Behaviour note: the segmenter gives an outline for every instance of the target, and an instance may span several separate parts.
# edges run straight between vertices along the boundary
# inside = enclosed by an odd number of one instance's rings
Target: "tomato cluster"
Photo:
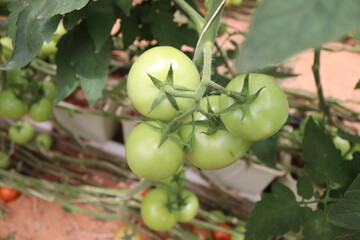
[[[185,177],[185,173],[183,168],[181,168],[171,177],[157,182],[156,187],[146,193],[141,204],[141,216],[146,226],[155,231],[166,231],[170,229],[178,222],[189,222],[196,216],[199,208],[199,200],[195,193],[187,189],[184,189]]]
[[[288,103],[285,94],[272,78],[263,74],[244,74],[232,79],[225,89],[221,89],[220,94],[207,95],[199,99],[198,91],[201,87],[199,72],[194,64],[183,52],[171,47],[155,47],[141,54],[131,68],[128,76],[127,83],[128,96],[134,107],[141,113],[150,119],[134,128],[126,142],[126,154],[128,163],[133,172],[142,177],[154,180],[164,179],[175,173],[182,163],[184,156],[196,167],[207,170],[224,168],[242,157],[248,150],[252,142],[262,140],[274,134],[283,126],[288,116]]]
[[[44,81],[30,81],[22,75],[22,71],[19,69],[6,71],[7,75],[6,81],[0,94],[0,116],[12,119],[16,119],[21,117],[26,114],[35,121],[42,122],[48,120],[52,114],[53,106],[57,91],[56,86],[52,82]]]

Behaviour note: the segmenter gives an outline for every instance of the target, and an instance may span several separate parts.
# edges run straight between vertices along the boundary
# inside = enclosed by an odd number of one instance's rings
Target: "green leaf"
[[[162,102],[167,98],[167,97],[164,92],[160,91],[157,96],[153,102],[151,107],[149,111],[149,113],[154,109]]]
[[[306,124],[305,129],[302,146],[303,151],[303,155],[305,163],[305,169],[309,174],[312,179],[317,182],[323,184],[328,184],[333,189],[337,189],[341,187],[346,183],[347,179],[348,170],[339,150],[335,147],[331,137],[324,132],[314,121],[312,117],[310,117]]]
[[[298,195],[304,198],[305,199],[309,199],[313,196],[314,192],[313,186],[311,180],[306,176],[301,176],[297,181],[297,191]]]
[[[65,15],[63,21],[64,28],[67,30],[69,30],[76,26],[76,25],[80,24],[81,21],[85,18],[87,14],[86,7],[79,10],[75,10]]]
[[[59,91],[57,99],[58,101],[70,94],[79,83],[84,91],[90,104],[91,105],[95,104],[97,100],[101,97],[103,88],[108,75],[108,65],[111,59],[110,50],[110,44],[109,40],[99,52],[95,52],[95,46],[87,30],[86,24],[80,24],[75,28],[60,39],[58,46],[60,55],[56,56],[56,62],[58,66],[57,71],[57,75]]]
[[[136,38],[136,37],[140,35],[139,23],[138,19],[135,15],[131,15],[128,17],[126,17],[121,20],[121,24],[120,31],[121,31],[123,35],[123,39],[124,47],[125,49],[129,47],[134,41]]]
[[[310,240],[330,240],[342,235],[346,230],[338,227],[326,221],[326,214],[322,211],[324,210],[318,210],[314,212],[313,212],[307,220],[304,225],[303,235],[303,239]]]
[[[177,30],[177,26],[173,21],[173,15],[168,12],[164,12],[160,11],[161,12],[155,12],[153,17],[154,17],[153,21],[151,25],[151,30],[155,39],[158,40],[159,44],[161,45],[165,45],[172,46],[178,48],[180,48],[182,44],[182,38],[181,33]]]
[[[349,189],[345,194],[345,198],[334,205],[332,207],[329,211],[328,216],[328,221],[336,225],[347,229],[356,230],[360,230],[360,173],[352,184]]]
[[[262,2],[257,9],[252,19],[251,25],[245,41],[241,47],[235,63],[238,69],[247,71],[264,67],[270,64],[278,63],[296,53],[306,49],[316,47],[326,42],[336,40],[360,24],[360,2],[357,0],[314,0],[310,1],[298,0],[287,1],[279,0],[267,0]]]
[[[277,141],[279,136],[280,135],[276,134],[272,136],[261,141],[254,142],[251,146],[251,150],[261,161],[269,166],[274,168],[276,167],[277,157],[276,152],[277,154]]]
[[[87,14],[86,19],[88,30],[95,44],[95,49],[97,53],[102,49],[104,45],[109,39],[111,30],[115,22],[116,18],[115,7],[112,1],[91,1],[87,8]]]
[[[354,89],[360,89],[360,79],[356,84]]]
[[[262,200],[256,203],[254,208],[247,223],[246,229],[245,240],[266,240],[273,236],[281,236],[291,230],[298,231],[300,223],[298,215],[301,209],[295,199],[293,192],[288,188],[281,184],[277,183],[272,185],[272,194],[267,193],[262,196]]]
[[[23,6],[21,9],[20,5],[13,5],[14,12],[11,16],[10,33],[13,39],[14,50],[8,61],[3,65],[0,68],[4,70],[9,69],[13,69],[25,66],[29,61],[35,57],[41,48],[45,40],[48,40],[50,35],[57,29],[52,26],[59,24],[55,24],[54,17],[59,14],[62,15],[71,11],[84,7],[89,0],[80,0],[76,1],[68,0],[59,0],[55,1],[51,0],[28,0],[23,2]],[[61,17],[56,17],[58,21]]]
[[[116,3],[119,8],[124,12],[126,16],[129,16],[130,15],[130,11],[132,7],[132,4],[133,0],[115,0]]]

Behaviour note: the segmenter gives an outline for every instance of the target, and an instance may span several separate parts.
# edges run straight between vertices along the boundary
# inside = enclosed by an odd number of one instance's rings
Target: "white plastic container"
[[[95,114],[87,112],[85,113],[81,112],[71,111],[71,109],[77,110],[75,109],[82,110],[78,106],[64,102],[60,102],[59,105],[70,109],[66,109],[61,107],[54,107],[54,115],[57,120],[67,129],[72,132],[75,136],[79,136],[87,139],[102,142],[112,139],[117,130],[119,126],[119,121],[115,118],[108,117]],[[103,111],[111,113],[115,113],[118,105],[111,101],[104,105]]]
[[[256,199],[256,196],[260,196],[264,189],[277,177],[285,175],[285,171],[278,170],[273,168],[270,168],[260,164],[252,163],[248,166],[244,160],[239,160],[234,163],[226,168],[215,170],[204,170],[203,172],[207,177],[220,183],[236,191],[239,191],[240,195],[242,193],[253,195]]]

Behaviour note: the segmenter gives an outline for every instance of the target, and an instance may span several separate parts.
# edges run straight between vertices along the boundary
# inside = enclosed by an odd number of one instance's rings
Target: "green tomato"
[[[141,177],[154,180],[162,180],[171,176],[179,169],[184,159],[184,153],[182,145],[169,138],[159,147],[161,136],[161,130],[156,128],[161,126],[156,122],[151,121],[143,123],[136,126],[130,133],[125,144],[125,151],[128,164],[131,170],[136,174]]]
[[[54,42],[58,42],[58,41],[66,32],[66,31],[62,23],[60,23],[57,28],[56,31],[55,31],[53,36],[52,39]]]
[[[341,155],[343,156],[350,151],[351,147],[351,146],[348,140],[344,139],[339,136],[335,136],[333,139],[333,144],[334,142],[335,147],[341,151]]]
[[[249,94],[254,94],[263,87],[260,93],[254,101],[246,105],[244,110],[237,110],[221,114],[221,119],[228,130],[235,135],[249,141],[259,141],[271,136],[281,129],[288,117],[288,110],[289,106],[286,96],[283,91],[271,77],[263,74],[250,74],[249,81]],[[225,89],[238,92],[242,91],[244,80],[246,75],[244,74],[231,80]],[[234,99],[223,94],[220,99],[220,109],[222,110],[228,108],[234,103]]]
[[[20,117],[24,115],[27,111],[27,106],[22,100],[17,97],[13,90],[14,89],[6,89],[1,92],[0,93],[0,116],[7,117],[5,118],[15,119]]]
[[[51,117],[53,108],[53,106],[49,99],[45,98],[43,98],[38,101],[32,104],[30,107],[28,115],[35,121],[42,122],[47,120]]]
[[[49,81],[44,81],[41,86],[42,86],[43,93],[45,98],[49,99],[52,103],[55,99],[57,94],[57,89],[54,83],[53,83]]]
[[[135,62],[132,66],[128,75],[127,84],[128,95],[134,107],[142,114],[150,118],[168,121],[179,115],[178,111],[173,107],[168,99],[164,100],[155,108],[151,111],[151,107],[154,101],[157,97],[160,91],[154,84],[149,76],[150,75],[165,83],[170,66],[172,66],[173,72],[173,84],[184,87],[189,89],[196,90],[199,85],[200,77],[198,70],[192,61],[182,52],[176,48],[165,46],[151,48],[143,53]],[[180,110],[185,110],[193,106],[194,102],[191,98],[176,98],[177,104]]]
[[[0,169],[7,169],[10,165],[11,163],[8,155],[4,152],[0,151]]]
[[[193,192],[189,190],[185,189],[183,190],[182,190],[180,194],[179,211],[179,216],[178,221],[181,222],[188,222],[190,221],[197,215],[199,207],[199,201],[197,195]]]
[[[57,50],[56,43],[55,41],[51,41],[49,42],[44,42],[42,47],[38,55],[40,58],[45,59],[51,56],[56,54]]]
[[[35,140],[37,145],[40,146],[44,147],[45,149],[49,149],[53,144],[53,139],[51,135],[46,133],[42,133],[38,135]]]
[[[22,144],[28,142],[33,136],[35,132],[34,128],[30,123],[23,121],[18,121],[14,123],[13,123],[10,128],[9,131],[9,135],[10,139],[16,143]]]
[[[158,231],[166,231],[171,229],[177,223],[179,214],[175,195],[170,191],[166,188],[156,188],[148,193],[143,199],[141,206],[141,216],[146,226],[153,230]]]
[[[233,135],[226,130],[218,130],[214,133],[210,135],[206,135],[207,127],[198,125],[195,125],[193,130],[193,126],[185,124],[180,129],[179,134],[182,139],[188,139],[193,132],[192,145],[192,149],[186,148],[186,158],[194,165],[199,168],[208,170],[224,168],[237,160],[245,154],[251,145],[250,141],[245,140]],[[207,110],[208,106],[208,99],[214,113],[219,112],[219,96],[210,96],[201,100],[200,105],[202,109]],[[204,115],[197,111],[194,115],[194,121],[202,121],[207,119]],[[191,122],[192,120],[191,115],[183,122]]]
[[[4,37],[0,39],[0,43],[2,47],[2,56],[1,56],[4,61],[8,60],[8,59],[11,55],[13,50],[12,41],[12,39],[8,37]]]

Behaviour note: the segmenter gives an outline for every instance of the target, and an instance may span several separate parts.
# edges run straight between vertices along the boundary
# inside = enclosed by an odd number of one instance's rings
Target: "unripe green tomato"
[[[10,161],[9,156],[5,153],[6,152],[0,151],[0,169],[7,169],[10,165],[11,162]]]
[[[192,125],[185,124],[180,129],[179,134],[182,139],[187,139],[192,135],[192,149],[186,147],[186,157],[192,164],[201,169],[210,170],[219,169],[228,166],[241,158],[248,150],[252,142],[243,139],[232,134],[225,129],[220,129],[210,135],[206,134],[207,130],[206,126],[194,125],[194,130]],[[207,110],[209,102],[214,113],[219,112],[219,101],[220,97],[217,95],[202,98],[200,103],[201,109]],[[201,113],[197,111],[194,115],[194,121],[203,121],[208,119]],[[190,116],[185,119],[185,123],[192,121],[192,117]]]
[[[53,55],[57,52],[56,42],[52,41],[48,42],[44,42],[44,43],[38,55],[40,58],[45,59]]]
[[[0,43],[2,46],[2,57],[5,62],[11,55],[13,50],[12,42],[11,38],[7,37],[4,37],[0,39]]]
[[[44,133],[42,133],[38,135],[35,140],[37,145],[40,146],[45,147],[43,148],[48,149],[52,147],[53,143],[53,138],[50,134]]]
[[[66,33],[66,31],[62,23],[60,23],[57,28],[52,38],[52,39],[55,43],[59,41],[58,40]]]
[[[343,156],[350,150],[351,146],[348,140],[344,139],[339,136],[335,136],[333,139],[333,144],[334,142],[335,147],[341,151],[341,155]]]
[[[183,189],[180,194],[181,194],[181,200],[184,201],[179,207],[179,214],[178,221],[181,222],[188,222],[190,221],[197,215],[199,207],[199,201],[197,195],[193,192],[189,190],[185,189]]]
[[[21,144],[25,143],[31,140],[35,132],[34,128],[30,123],[23,121],[18,121],[14,123],[13,123],[9,129],[9,135],[10,139],[16,143]]]
[[[173,192],[165,188],[160,187],[153,190],[144,196],[141,206],[141,216],[146,226],[153,230],[158,231],[167,231],[174,227],[178,220],[179,213],[176,204],[176,198]]]
[[[53,106],[49,99],[45,98],[43,98],[38,101],[38,102],[33,103],[30,107],[28,115],[35,121],[42,122],[47,120],[51,117],[52,113]]]
[[[159,46],[148,50],[138,57],[132,66],[128,75],[127,82],[127,89],[129,98],[133,106],[142,114],[150,118],[165,121],[169,121],[180,115],[179,111],[174,108],[169,100],[165,99],[153,109],[152,108],[154,102],[159,95],[160,91],[151,79],[149,75],[156,78],[162,82],[166,81],[170,67],[171,66],[173,70],[173,84],[188,89],[195,91],[198,87],[200,82],[200,75],[195,65],[190,58],[186,56],[183,52],[175,48],[167,46]],[[190,98],[185,98],[175,97],[176,103],[180,110],[186,110],[192,107],[194,103],[194,100]],[[193,93],[191,90],[186,93]],[[165,87],[171,88],[169,85]]]
[[[138,125],[131,131],[125,143],[125,151],[128,165],[134,173],[141,177],[153,180],[162,180],[171,176],[177,171],[183,162],[184,158],[184,151],[182,145],[169,138],[159,147],[161,136],[161,130],[156,128],[160,126],[157,122],[153,121],[145,122]]]
[[[24,115],[27,111],[27,105],[22,100],[17,97],[12,89],[6,89],[0,92],[0,116],[7,117],[5,118],[15,119],[20,117]]]
[[[57,89],[54,83],[53,83],[49,81],[44,81],[42,84],[42,88],[44,96],[44,97],[48,99],[52,102],[55,100],[57,93]]]
[[[251,102],[240,109],[221,114],[221,119],[228,131],[234,135],[249,141],[259,141],[268,138],[280,130],[287,120],[289,107],[287,99],[285,94],[278,84],[274,80],[272,77],[264,74],[255,74],[253,73],[249,75],[249,94],[252,95],[256,94],[261,89],[262,89],[256,99]],[[233,91],[240,93],[243,88],[246,75],[242,74],[231,80],[226,87],[227,90]],[[223,110],[228,108],[234,104],[234,99],[223,93],[220,98],[220,109]]]

